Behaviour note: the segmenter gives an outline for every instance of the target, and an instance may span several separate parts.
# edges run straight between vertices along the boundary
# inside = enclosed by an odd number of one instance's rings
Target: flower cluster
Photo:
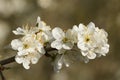
[[[51,56],[52,57],[54,56],[54,69],[58,71],[62,68],[63,64],[67,67],[69,67],[69,59],[73,57],[68,57],[70,53],[71,54],[72,51],[76,51],[77,54],[82,56],[82,58],[87,60],[92,59],[94,59],[99,56],[104,56],[109,52],[109,48],[108,39],[107,40],[108,34],[102,29],[97,28],[99,27],[95,27],[95,24],[91,22],[86,26],[80,23],[77,27],[77,25],[74,25],[72,29],[69,29],[65,31],[60,28],[61,27],[56,27],[52,29],[48,26],[44,23],[46,22],[41,21],[40,17],[38,17],[37,20],[36,26],[34,27],[30,27],[27,25],[22,28],[19,27],[15,30],[12,32],[16,35],[22,35],[22,37],[18,39],[15,39],[11,41],[11,45],[14,50],[17,50],[17,54],[15,58],[16,62],[23,65],[25,69],[29,69],[30,68],[30,64],[36,64],[41,57],[46,54]],[[51,55],[46,49],[49,45],[50,49],[53,49],[58,52],[54,55]],[[52,53],[54,54],[54,52]]]

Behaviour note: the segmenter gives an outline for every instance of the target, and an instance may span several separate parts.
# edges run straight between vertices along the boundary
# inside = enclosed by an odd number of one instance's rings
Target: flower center
[[[86,43],[90,41],[90,36],[88,35],[85,36],[85,41]]]
[[[24,48],[27,49],[29,48],[29,45],[27,44],[23,44]]]
[[[63,42],[67,42],[68,40],[69,39],[65,38],[64,37]]]
[[[86,38],[86,42],[87,42],[91,39],[88,38]]]

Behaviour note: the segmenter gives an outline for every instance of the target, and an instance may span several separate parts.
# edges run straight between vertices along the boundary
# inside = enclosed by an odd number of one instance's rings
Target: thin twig
[[[1,65],[5,65],[10,63],[15,62],[15,56],[14,56],[12,57],[11,57],[7,59],[5,59],[1,61],[0,62]]]
[[[2,80],[6,80],[1,70],[0,72],[1,78]]]
[[[48,52],[56,50],[55,48],[46,48],[45,50]]]

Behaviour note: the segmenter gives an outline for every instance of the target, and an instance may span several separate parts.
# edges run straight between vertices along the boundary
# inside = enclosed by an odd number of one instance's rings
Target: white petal
[[[39,21],[38,28],[43,31],[47,31],[51,30],[50,26],[47,26],[45,22],[43,21],[41,21],[40,23]]]
[[[72,40],[73,38],[72,34],[72,30],[70,29],[69,28],[66,32],[65,36],[67,39]]]
[[[44,33],[43,31],[41,35],[41,32],[38,36],[38,38],[40,34],[40,39],[44,42],[42,43],[50,42],[53,38],[52,33],[49,31],[44,31]]]
[[[85,56],[89,53],[86,51],[81,51],[82,55]]]
[[[78,38],[79,42],[83,42],[84,40],[84,36],[80,34],[78,34]]]
[[[16,55],[15,60],[18,64],[21,64],[23,62],[23,58],[18,56],[17,57]]]
[[[42,55],[37,52],[32,53],[35,55],[31,58],[31,60],[32,64],[36,64]]]
[[[45,50],[43,46],[39,45],[37,48],[38,50],[41,54],[45,54]]]
[[[91,59],[95,59],[96,58],[96,54],[93,52],[89,51],[89,53],[87,55],[88,58]]]
[[[30,68],[29,63],[30,65],[30,61],[29,60],[25,60],[23,63],[23,67],[26,69],[29,69]]]
[[[85,29],[86,31],[86,26],[82,24],[79,24],[79,30],[78,28],[79,32],[80,33],[82,33],[80,34],[84,33]]]
[[[62,42],[60,41],[56,41],[58,40],[54,41],[51,43],[51,47],[54,48],[58,49],[59,51],[62,47]]]
[[[38,61],[40,59],[35,57],[31,59],[32,64],[36,64]]]
[[[84,51],[88,50],[88,46],[87,48],[86,45],[84,42],[80,42],[80,40],[77,44],[78,48]]]
[[[46,23],[43,21],[40,20],[42,19],[38,16],[37,20],[38,28],[44,31],[46,31],[51,30],[50,26],[46,26]]]
[[[45,38],[46,42],[49,42],[53,40],[53,37],[51,32],[50,31],[46,31],[44,32],[46,36]]]
[[[109,51],[109,45],[107,43],[105,46],[101,48],[102,54],[104,57]]]
[[[44,27],[40,28],[44,31],[48,31],[51,30],[50,26],[47,26],[45,22],[41,25]]]
[[[28,53],[28,51],[24,50],[20,50],[22,51],[18,51],[17,54],[19,56],[27,55]]]
[[[24,35],[24,30],[22,28],[18,27],[17,30],[15,30],[12,32],[16,35]]]
[[[74,25],[72,29],[77,32],[79,28],[75,25]]]
[[[87,25],[88,29],[88,32],[89,34],[93,34],[95,30],[95,24],[92,22],[91,22]]]
[[[68,42],[64,43],[62,46],[63,48],[68,50],[72,49],[74,45],[72,44],[74,43]]]
[[[62,40],[65,36],[65,34],[61,28],[57,27],[53,29],[52,32],[53,37],[57,40]]]
[[[34,46],[35,47],[31,46],[30,48],[24,50],[27,52],[32,52],[30,53],[34,52],[36,47]]]
[[[20,56],[24,55],[25,52],[23,51],[19,51],[18,50],[17,55]]]
[[[95,29],[93,28],[95,28],[95,24],[92,22],[91,22],[86,26],[89,28]]]
[[[46,23],[42,21],[41,20],[38,24],[39,29],[40,29],[44,31],[44,27],[46,26]]]
[[[41,19],[38,15],[37,19],[37,23],[38,23],[42,20]]]
[[[101,29],[101,30],[106,37],[108,37],[108,33],[103,29]]]
[[[108,53],[109,51],[110,44],[109,46],[109,44],[105,44],[104,48],[105,46],[105,53]]]
[[[76,39],[73,40],[77,41],[78,37],[79,29],[76,25],[74,25],[71,32],[72,32],[72,37]]]
[[[97,55],[101,55],[106,56],[106,55],[109,51],[109,44],[105,44],[104,46],[100,46],[94,50],[96,51],[95,52],[99,54]]]
[[[14,50],[16,50],[20,47],[22,46],[22,42],[18,39],[15,39],[11,41],[11,45]]]

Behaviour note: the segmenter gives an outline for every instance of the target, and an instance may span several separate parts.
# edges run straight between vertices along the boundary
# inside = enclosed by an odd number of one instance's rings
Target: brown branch
[[[2,80],[6,80],[1,70],[0,72],[1,78]]]
[[[8,58],[1,61],[0,62],[1,65],[5,65],[10,63],[15,62],[15,56]]]
[[[5,59],[1,61],[0,62],[0,72],[1,78],[2,80],[6,80],[2,72],[4,70],[9,68],[2,66],[13,62],[15,62],[15,56],[12,57],[8,58],[9,59]]]

